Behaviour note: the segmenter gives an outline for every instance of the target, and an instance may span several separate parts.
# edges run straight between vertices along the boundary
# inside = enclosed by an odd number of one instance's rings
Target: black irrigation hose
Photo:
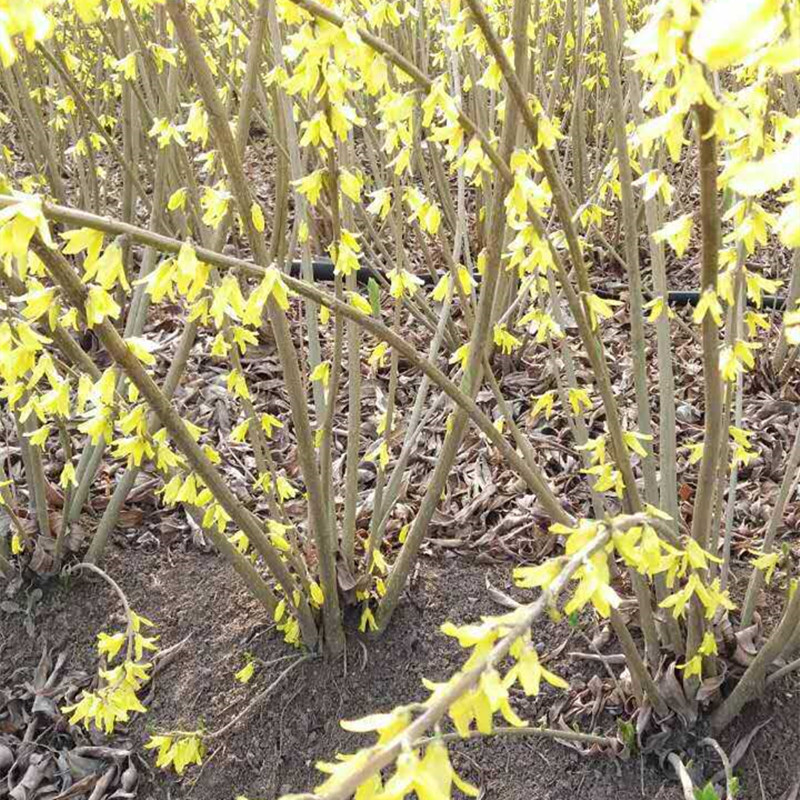
[[[333,282],[335,275],[333,262],[330,258],[324,257],[314,257],[312,260],[313,276],[315,281],[320,281]],[[388,282],[388,280],[383,273],[370,267],[360,267],[357,271],[357,281],[359,285],[366,285],[372,277],[377,280],[380,275]],[[303,278],[300,260],[294,260],[291,265],[291,276],[297,278]],[[427,285],[431,282],[430,276],[421,276]]]
[[[317,257],[312,260],[314,279],[318,281],[334,281],[334,265],[331,259],[323,257]],[[668,304],[674,306],[697,305],[701,294],[696,291],[673,291],[668,293]],[[357,272],[357,280],[360,285],[366,285],[371,277],[376,279],[380,276],[387,280],[386,275],[370,267],[361,267]],[[785,297],[779,296],[763,295],[762,300],[762,309],[782,310],[785,305]],[[615,299],[619,298],[619,292],[597,289],[596,293],[600,296],[609,299]],[[301,272],[300,262],[295,260],[292,264],[291,273],[293,277],[302,277]],[[431,275],[421,275],[424,284],[429,286],[433,285],[434,279]],[[652,296],[648,293],[644,293],[645,302],[651,300]],[[748,298],[748,306],[754,304]]]
[[[670,291],[667,296],[668,304],[672,306],[678,306],[689,305],[696,306],[701,295],[698,291]],[[781,310],[785,307],[785,297],[781,296],[762,295],[761,302],[762,309]],[[602,297],[614,299],[618,299],[619,295],[610,291],[597,290],[597,294]],[[652,300],[652,295],[644,291],[643,296],[645,301]],[[756,304],[748,297],[747,302],[748,306],[755,306]]]

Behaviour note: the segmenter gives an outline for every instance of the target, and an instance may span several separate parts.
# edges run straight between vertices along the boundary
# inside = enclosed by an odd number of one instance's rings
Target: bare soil
[[[386,635],[380,640],[350,632],[346,658],[332,662],[319,659],[301,663],[269,698],[210,748],[202,768],[192,767],[182,778],[154,769],[152,757],[143,756],[137,797],[143,800],[232,800],[239,795],[270,800],[284,793],[309,791],[320,779],[314,763],[357,748],[365,739],[340,729],[339,720],[357,717],[426,697],[421,678],[444,679],[462,664],[464,652],[437,629],[447,619],[460,623],[503,611],[486,587],[486,575],[495,588],[512,593],[509,578],[512,562],[488,567],[449,550],[441,550],[422,559],[413,586]],[[227,565],[215,555],[199,551],[184,535],[168,546],[155,538],[146,546],[131,546],[134,534],[117,537],[106,566],[127,593],[133,608],[156,623],[163,648],[191,637],[174,662],[157,677],[148,712],[111,738],[114,745],[140,748],[150,732],[177,729],[219,729],[286,668],[289,661],[260,665],[291,654]],[[481,789],[484,800],[569,800],[575,796],[604,800],[679,800],[683,796],[671,775],[653,758],[636,757],[626,761],[583,755],[555,742],[525,737],[453,744],[451,751],[455,768]],[[73,578],[40,585],[44,593],[29,615],[0,613],[0,688],[36,666],[44,644],[66,653],[69,667],[92,673],[96,670],[95,635],[121,625],[119,602],[104,583]],[[788,677],[762,701],[752,704],[721,742],[728,752],[756,725],[770,718],[736,769],[745,800],[780,800],[798,778],[800,743],[800,679]],[[544,621],[535,632],[544,654],[560,652],[550,666],[580,689],[597,670],[596,664],[568,657],[569,651],[586,649],[570,626]],[[532,723],[543,720],[557,695],[548,686],[534,702],[521,698],[514,704],[521,716]],[[245,652],[259,660],[253,680],[244,686],[233,679],[244,663]],[[720,767],[710,752],[698,751],[694,767],[706,778]],[[608,711],[597,718],[595,731],[614,734],[616,724]],[[579,720],[583,730],[591,730],[589,717]]]

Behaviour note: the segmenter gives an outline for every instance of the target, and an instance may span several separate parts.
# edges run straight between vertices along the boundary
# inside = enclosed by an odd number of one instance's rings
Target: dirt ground
[[[350,633],[346,659],[330,663],[318,659],[300,664],[268,699],[210,747],[203,766],[190,768],[182,778],[155,769],[149,753],[140,764],[139,800],[233,800],[237,797],[272,799],[286,792],[307,792],[320,780],[314,762],[356,749],[363,738],[340,729],[338,722],[426,697],[420,678],[444,679],[463,662],[463,650],[437,630],[446,619],[463,622],[503,611],[486,587],[485,576],[501,591],[510,591],[510,563],[487,568],[450,551],[422,559],[412,590],[382,640]],[[140,747],[150,732],[174,729],[219,729],[286,668],[288,661],[261,666],[290,653],[224,561],[184,540],[165,547],[152,539],[147,547],[129,546],[129,540],[119,535],[106,566],[127,594],[134,609],[155,622],[164,648],[191,636],[175,661],[157,677],[148,712],[112,738],[113,745]],[[601,756],[585,756],[554,742],[526,737],[454,744],[450,749],[456,770],[481,789],[484,800],[569,800],[575,796],[605,800],[681,800],[678,785],[656,759],[635,758],[624,762]],[[104,583],[73,579],[48,584],[29,615],[0,613],[0,687],[34,669],[44,644],[66,653],[68,666],[91,673],[96,669],[94,638],[99,631],[121,625],[119,601]],[[800,679],[785,679],[765,700],[752,704],[721,742],[728,752],[756,725],[769,719],[736,769],[745,800],[778,800],[788,793],[800,766]],[[551,666],[578,687],[594,673],[596,665],[567,656],[572,649],[584,650],[578,641],[568,642]],[[548,686],[534,702],[520,697],[514,705],[522,717],[536,724],[557,697]],[[558,649],[574,630],[546,621],[535,631],[545,654]],[[257,661],[255,676],[246,686],[233,680],[249,652]],[[697,768],[706,778],[720,766],[708,752],[698,751]],[[596,731],[614,734],[614,720],[606,713],[597,722]]]

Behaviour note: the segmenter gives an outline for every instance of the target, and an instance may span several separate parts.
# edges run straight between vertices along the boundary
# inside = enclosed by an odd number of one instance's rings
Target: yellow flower
[[[585,296],[592,329],[596,331],[598,324],[598,319],[610,319],[613,315],[613,307],[624,305],[621,301],[606,299],[600,297],[592,293],[585,294]]]
[[[706,289],[701,295],[693,314],[693,322],[698,325],[702,323],[707,313],[710,313],[716,326],[719,327],[722,323],[722,308],[717,293],[712,289]]]
[[[247,664],[235,674],[235,680],[241,683],[248,683],[253,677],[255,668],[255,664],[253,660],[249,660]]]
[[[521,345],[521,340],[511,334],[508,330],[506,324],[497,324],[494,326],[493,337],[494,343],[498,346],[503,354],[510,355],[515,349]]]
[[[551,390],[535,398],[536,402],[530,412],[532,420],[536,418],[543,411],[546,419],[549,420],[552,414],[556,395],[555,391]]]
[[[781,12],[782,4],[779,0],[713,0],[704,5],[699,21],[691,37],[689,48],[692,55],[713,70],[719,70],[743,60],[747,55],[771,41],[783,30],[784,22]]]
[[[671,247],[679,258],[683,256],[687,248],[691,238],[692,228],[692,214],[688,213],[668,223],[653,234],[653,239],[657,242],[668,242]]]

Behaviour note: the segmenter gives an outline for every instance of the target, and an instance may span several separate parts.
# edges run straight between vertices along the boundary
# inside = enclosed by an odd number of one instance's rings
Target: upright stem
[[[724,495],[724,484],[728,469],[729,449],[728,437],[724,434],[733,419],[733,424],[737,427],[741,427],[743,408],[743,374],[738,374],[734,386],[728,385],[725,402],[723,435],[720,442],[719,481],[716,502],[717,509],[713,529],[718,538],[721,525],[722,527],[722,539],[723,561],[720,571],[720,584],[723,591],[727,588],[730,574],[733,523],[736,505],[738,482],[738,463],[732,465],[728,479],[728,488],[724,519],[719,519]],[[745,252],[744,246],[740,244],[738,249],[736,271],[734,281],[734,293],[735,301],[730,310],[726,335],[726,346],[733,346],[741,337],[743,326],[743,311],[746,306],[745,283],[743,271]]]
[[[277,95],[286,134],[286,145],[289,152],[291,177],[295,182],[303,177],[303,166],[298,141],[297,130],[290,101],[282,89],[276,86]],[[321,361],[321,350],[316,305],[306,300],[304,307],[306,328],[308,332],[308,358],[312,371]],[[282,39],[276,12],[276,4],[268,1],[267,10],[269,31],[275,65],[281,68],[285,67],[282,51]],[[314,279],[309,240],[302,243],[300,250],[301,260],[301,274],[304,280],[313,283]],[[305,197],[296,190],[293,195],[296,218],[299,224],[308,224],[308,209]],[[315,409],[318,417],[322,415],[325,403],[323,386],[315,382],[312,388]]]
[[[384,509],[384,489],[386,478],[385,469],[378,463],[378,472],[376,479],[373,497],[373,510],[371,520],[365,569],[368,573],[372,568],[373,552],[380,547],[382,536],[382,523],[385,516]],[[398,379],[398,354],[393,350],[391,355],[390,378],[387,405],[384,420],[384,440],[390,447],[393,437],[395,398]],[[402,305],[401,298],[395,298],[393,321],[393,330],[398,334]]]
[[[585,0],[577,0],[577,28],[575,40],[574,86],[573,90],[574,96],[571,131],[573,146],[572,150],[574,162],[574,177],[573,181],[578,202],[582,204],[585,200],[586,169],[587,165],[585,125],[583,104],[585,67],[583,54],[585,35]]]
[[[708,549],[714,509],[714,494],[723,428],[723,387],[719,366],[719,331],[711,314],[707,312],[702,323],[703,362],[705,406],[705,424],[704,447],[693,513],[691,535],[702,548]],[[720,225],[717,190],[717,163],[716,140],[714,133],[714,111],[704,104],[696,108],[700,174],[700,190],[702,242],[701,292],[717,292],[718,256],[720,241]],[[699,601],[691,604],[686,648],[689,659],[694,657],[703,637],[705,625]]]
[[[68,86],[75,100],[91,122],[96,131],[104,140],[114,158],[124,171],[139,194],[141,201],[149,211],[150,205],[149,196],[140,181],[133,164],[129,162],[119,150],[113,138],[104,128],[78,86],[66,70],[48,50],[41,45],[37,45],[37,49],[61,77]]]
[[[635,683],[649,700],[658,714],[663,717],[668,716],[669,710],[660,691],[649,673],[647,666],[644,662],[624,620],[617,610],[611,610],[611,624],[619,641],[632,677]]]
[[[461,385],[462,392],[471,398],[475,398],[483,378],[483,361],[491,346],[491,331],[496,292],[501,276],[500,261],[506,220],[504,202],[510,183],[506,174],[497,175],[491,204],[488,209],[486,222],[489,233],[487,247],[487,264],[480,291],[480,296],[469,344],[469,352]],[[468,423],[468,416],[460,409],[453,414],[438,461],[415,520],[388,579],[386,594],[379,605],[377,621],[379,629],[384,629],[394,611],[444,487]],[[515,105],[507,106],[501,142],[500,159],[505,165],[516,142],[519,113]],[[526,0],[515,0],[513,8],[512,37],[517,41],[526,29],[529,8]],[[520,47],[515,53],[517,68],[523,75],[527,75],[527,47]]]
[[[24,423],[15,415],[20,448],[28,486],[30,508],[37,522],[39,535],[50,538],[50,526],[45,476],[39,447],[30,443],[28,437],[36,428],[33,418],[29,417]]]
[[[400,454],[395,464],[387,486],[383,493],[382,510],[380,524],[375,536],[373,547],[380,547],[389,516],[399,495],[401,484],[411,455],[423,425],[422,418],[424,406],[431,384],[431,380],[428,375],[423,375],[414,403],[408,423]],[[430,345],[427,358],[429,363],[434,363],[439,353],[447,324],[451,317],[453,291],[450,287],[441,310],[439,324]],[[428,413],[432,413],[447,396],[441,393]]]
[[[343,360],[342,356],[344,332],[343,320],[337,316],[334,323],[334,337],[332,353],[332,364],[330,372],[324,414],[321,426],[322,430],[320,453],[320,471],[322,487],[325,494],[325,504],[328,510],[331,535],[331,546],[334,554],[338,548],[338,538],[336,534],[337,520],[335,507],[332,464],[333,458],[333,427]],[[327,152],[328,174],[330,183],[331,211],[333,234],[334,260],[341,245],[341,207],[337,143]],[[337,299],[343,300],[343,276],[337,273],[334,277],[334,291]],[[329,104],[326,99],[325,107],[327,116],[330,120]]]
[[[793,253],[791,277],[786,302],[786,310],[795,310],[800,294],[800,248],[796,248]],[[798,104],[796,92],[796,74],[785,74],[783,78],[785,92],[784,94],[787,112],[790,117],[796,117],[798,110]],[[788,343],[785,336],[785,323],[782,323],[779,337],[773,357],[772,364],[773,370],[776,375],[781,375],[786,362],[788,351]]]
[[[591,287],[581,246],[572,216],[568,191],[555,165],[550,151],[540,146],[536,153],[552,191],[555,208],[564,232],[571,262],[576,274],[580,291],[584,298],[583,304],[572,286],[560,255],[544,228],[542,221],[532,209],[528,209],[529,218],[537,234],[548,243],[558,276],[588,355],[606,413],[606,422],[616,464],[622,476],[625,489],[624,502],[626,511],[635,513],[641,510],[642,506],[627,446],[604,352],[602,341],[590,327],[586,307]],[[512,66],[491,24],[480,0],[466,0],[507,83],[518,110],[534,142],[538,140],[538,123],[529,104],[520,76],[526,73]],[[649,659],[657,659],[659,644],[649,587],[637,572],[631,571],[631,579],[636,595]],[[500,173],[510,182],[510,169]],[[506,161],[501,153],[499,159],[505,167]]]
[[[792,258],[792,272],[786,302],[786,310],[796,310],[798,299],[800,299],[800,249],[795,249]],[[782,324],[772,363],[774,374],[780,376],[786,363],[787,355],[789,351],[789,346],[785,336],[786,330],[785,322]]]
[[[335,654],[344,648],[344,635],[339,610],[338,588],[329,518],[313,446],[314,439],[309,420],[305,391],[287,317],[273,296],[267,301],[267,310],[281,361],[297,439],[300,464],[307,491],[309,508],[319,559],[320,580],[325,597],[323,608],[327,647]],[[167,7],[208,113],[214,136],[227,170],[233,195],[239,208],[243,226],[257,263],[264,267],[268,267],[268,251],[263,237],[255,227],[251,216],[252,196],[230,128],[229,121],[219,98],[214,81],[193,25],[187,13],[184,0],[168,0]]]
[[[347,320],[346,325],[348,388],[348,414],[345,468],[345,491],[341,533],[341,542],[342,558],[347,569],[354,573],[355,567],[355,544],[359,481],[360,435],[362,416],[361,336],[360,328],[351,320]],[[349,291],[355,292],[357,288],[357,276],[351,273],[345,280]],[[351,218],[350,208],[346,210],[346,219]]]
[[[98,525],[85,559],[89,563],[96,564],[102,559],[109,536],[117,522],[120,513],[130,492],[133,488],[141,469],[134,465],[129,465],[117,485]],[[162,390],[166,399],[171,400],[188,360],[189,355],[196,336],[197,326],[190,322],[185,327],[169,368]],[[155,431],[156,419],[152,419],[148,426],[151,433]]]
[[[652,438],[652,427],[649,398],[641,273],[639,259],[639,243],[636,208],[632,184],[633,180],[627,142],[626,123],[613,14],[608,0],[599,0],[609,76],[614,123],[615,142],[619,169],[623,223],[625,231],[624,249],[630,296],[631,310],[630,317],[633,368],[639,431]],[[653,449],[649,440],[642,444],[648,455],[642,464],[645,482],[645,493],[648,501],[655,506],[658,502],[658,490]]]
[[[713,498],[720,440],[722,436],[723,388],[719,367],[719,331],[711,314],[707,313],[702,323],[705,418],[704,453],[699,474],[691,533],[693,537],[703,548],[707,548],[713,511]],[[705,104],[697,107],[697,132],[700,166],[700,207],[702,239],[701,292],[717,292],[718,256],[720,241],[720,226],[717,189],[717,165],[716,138],[714,134],[714,111]]]

